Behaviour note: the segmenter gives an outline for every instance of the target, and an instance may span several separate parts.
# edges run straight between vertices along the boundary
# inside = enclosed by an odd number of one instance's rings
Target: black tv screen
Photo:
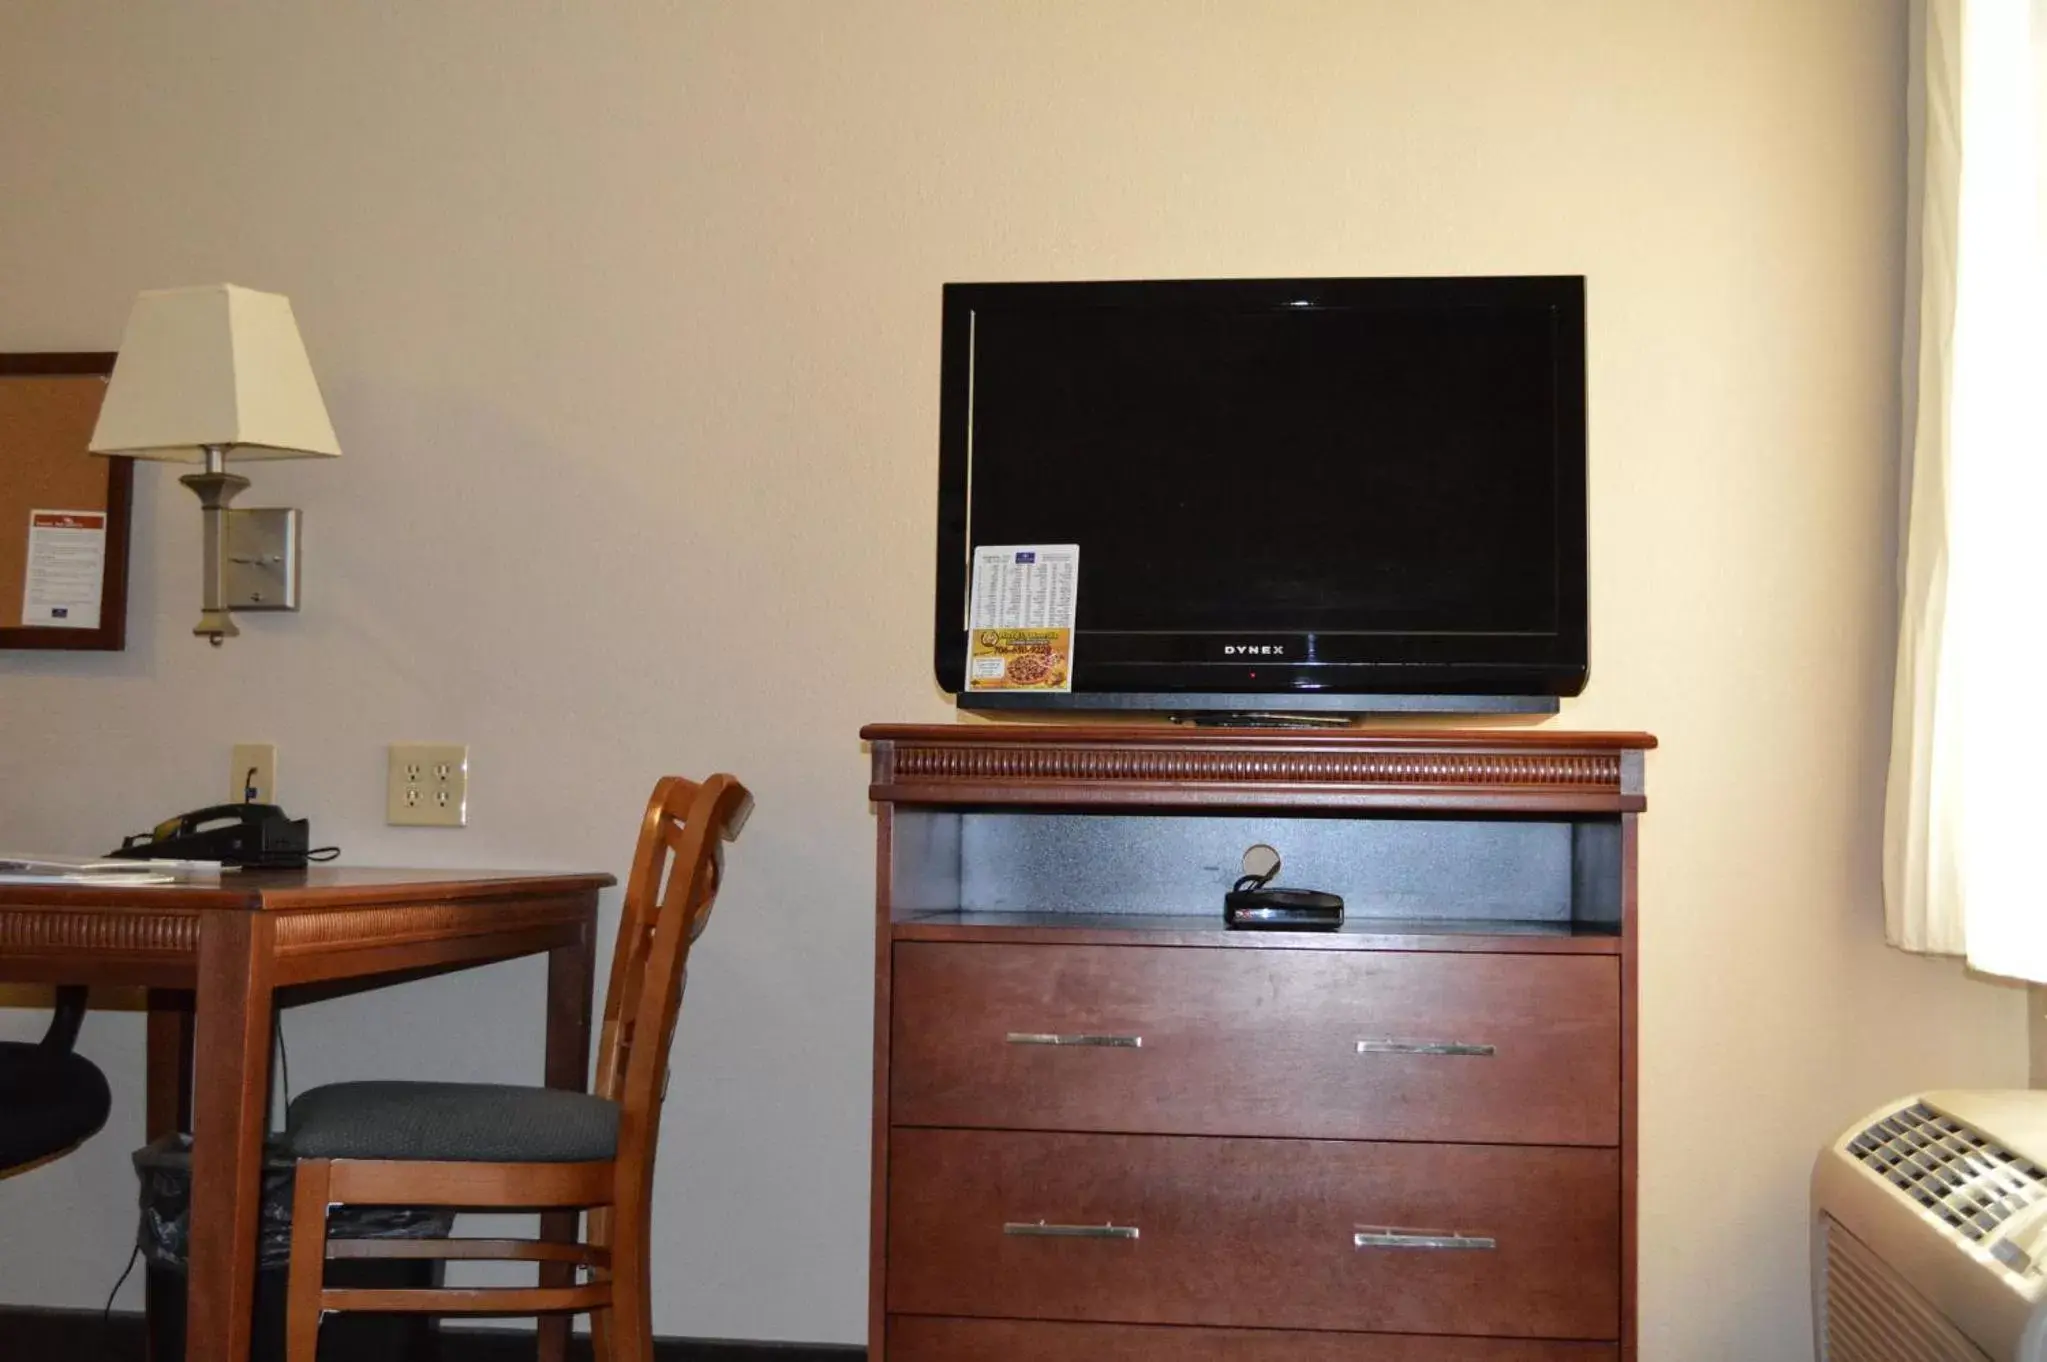
[[[973,549],[993,545],[1077,545],[1079,553],[1070,695],[962,695],[962,704],[1145,705],[1158,708],[1241,707],[1247,697],[1275,708],[1403,708],[1372,697],[1497,697],[1555,697],[1579,692],[1587,676],[1583,280],[1577,277],[952,284],[944,292],[936,665],[943,687],[962,691]]]

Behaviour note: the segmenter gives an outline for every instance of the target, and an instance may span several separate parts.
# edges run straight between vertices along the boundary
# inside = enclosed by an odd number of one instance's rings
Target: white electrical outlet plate
[[[466,822],[467,776],[467,746],[446,744],[392,744],[388,749],[387,790],[387,824],[405,826],[464,826]]]
[[[268,743],[247,743],[232,746],[229,802],[278,803],[276,787],[276,746]]]

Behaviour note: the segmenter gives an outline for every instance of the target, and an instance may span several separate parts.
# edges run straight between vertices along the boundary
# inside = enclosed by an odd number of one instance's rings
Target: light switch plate
[[[387,785],[387,824],[403,826],[462,826],[466,825],[467,749],[463,744],[392,744],[388,750]]]
[[[227,608],[237,610],[299,610],[299,545],[302,513],[296,508],[229,509],[226,513],[226,550],[225,591]]]
[[[268,743],[245,743],[232,746],[229,801],[276,804],[276,746]]]

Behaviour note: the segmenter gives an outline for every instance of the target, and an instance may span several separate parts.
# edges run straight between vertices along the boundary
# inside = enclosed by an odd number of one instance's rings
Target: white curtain
[[[1907,950],[1965,955],[1974,967],[2001,975],[2047,981],[2047,454],[2047,224],[2042,91],[2047,81],[2047,0],[1924,0],[1914,5],[1911,262],[1906,308],[1905,505],[1901,612],[1886,818],[1885,891],[1888,939]]]

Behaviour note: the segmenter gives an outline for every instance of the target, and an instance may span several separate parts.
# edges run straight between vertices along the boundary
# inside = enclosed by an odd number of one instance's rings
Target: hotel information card
[[[100,511],[37,510],[31,510],[22,617],[23,626],[93,629],[99,628],[107,530],[107,513]]]
[[[1070,692],[1071,683],[1079,553],[1078,545],[978,546],[974,551],[966,677],[968,691]]]

